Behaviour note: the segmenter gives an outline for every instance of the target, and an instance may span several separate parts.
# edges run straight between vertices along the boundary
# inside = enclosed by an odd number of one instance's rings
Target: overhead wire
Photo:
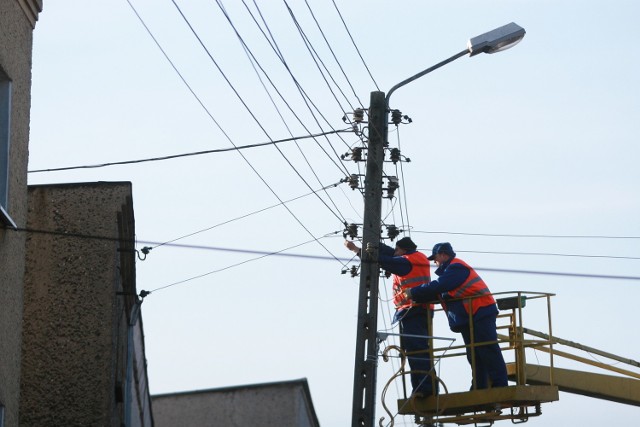
[[[313,134],[306,126],[303,120],[299,117],[294,108],[290,105],[269,76],[268,74],[257,60],[241,36],[224,10],[224,6],[219,3],[219,5],[225,14],[225,16],[231,25],[238,38],[243,45],[244,50],[249,53],[252,59],[252,66],[257,65],[260,69],[285,105],[303,127],[309,134]],[[280,51],[275,49],[273,45],[262,29],[251,11],[246,4],[245,0],[242,2],[256,25],[281,61],[282,61],[282,55]],[[331,159],[331,157],[317,140],[315,141],[325,154]],[[344,167],[342,164],[342,168],[336,163],[341,171]],[[327,139],[329,143],[331,142]]]
[[[596,258],[617,259],[621,259],[636,260],[640,259],[640,257],[617,256],[609,255],[595,255],[573,254],[549,253],[523,252],[515,252],[493,251],[467,251],[461,250],[457,252],[466,253],[486,254],[499,255],[525,255],[548,256],[575,257],[582,258]]]
[[[318,69],[334,98],[343,111],[345,119],[347,116],[347,112],[342,108],[329,83],[326,79],[320,65],[321,64],[331,79],[344,97],[347,98],[346,96],[323,61],[304,31],[301,26],[293,11],[286,0],[283,0],[291,17],[309,52],[313,61],[315,62]],[[328,45],[331,52],[333,53],[333,51],[316,19],[316,22],[325,41]],[[342,71],[342,67],[334,53],[335,59]],[[362,103],[354,91],[356,97],[361,106]],[[311,9],[309,9],[315,21],[315,17]],[[351,85],[349,80],[345,72],[345,76],[350,85]],[[362,136],[359,138],[364,142]],[[320,64],[317,64],[319,60]],[[362,111],[366,111],[366,109]]]
[[[171,243],[205,232],[213,229],[248,217],[265,211],[302,198],[310,195],[318,191],[325,190],[332,187],[336,187],[341,183],[340,182],[328,185],[319,190],[317,190],[289,199],[281,203],[279,203],[251,212],[217,224],[182,236],[156,245],[149,249],[154,249],[165,245]]]
[[[400,211],[402,223],[402,228],[406,231],[409,236],[411,236],[411,227],[409,217],[408,202],[406,188],[406,183],[403,166],[404,161],[401,159],[397,162],[400,163],[400,177],[402,196],[403,194],[402,200],[400,204]],[[396,124],[397,134],[397,140],[398,150],[402,152],[401,148],[400,131],[399,127]],[[406,223],[405,220],[405,216],[403,216],[402,201],[404,201],[404,205],[405,207],[404,211],[406,216]],[[396,163],[396,173],[397,175],[398,167]]]
[[[392,311],[390,304],[378,304],[382,315],[384,329],[382,331],[386,332],[394,329],[393,318],[394,314]],[[389,291],[388,293],[389,286],[386,285],[386,279],[383,278],[384,287],[382,286],[383,291],[385,295],[385,299],[382,298],[380,292],[378,292],[378,299],[382,302],[389,302],[392,300],[389,296]],[[393,345],[398,345],[398,337],[394,335],[390,335],[391,340]],[[393,372],[397,372],[396,361],[395,359],[391,359],[391,366]],[[400,393],[399,387],[397,382],[395,382],[396,393],[399,397]],[[386,307],[386,310],[383,308]]]
[[[231,82],[202,40],[175,0],[171,0],[176,9],[197,40],[219,72],[240,101],[250,115],[270,140],[271,138],[266,130],[240,95],[235,87]],[[244,155],[239,150],[238,152],[245,161],[280,202],[283,201],[275,191],[257,171]],[[284,206],[290,214],[307,233],[314,238],[316,237],[313,234],[291,210],[285,205]],[[319,245],[336,260],[338,260],[336,256],[318,240],[316,240]],[[337,216],[322,199],[321,200],[333,214]]]
[[[261,20],[269,35],[266,34],[257,20],[249,8],[243,0],[245,7],[250,14],[263,35],[267,40],[269,44],[276,54],[292,79],[317,125],[322,128],[313,110],[314,109],[329,127],[333,129],[330,122],[321,112],[315,103],[311,99],[291,70],[280,49],[276,40],[271,31],[269,26],[264,18],[260,8],[254,0],[254,5],[260,16]],[[349,146],[343,138],[338,134],[339,137],[348,148]],[[331,147],[338,158],[339,156],[332,145]]]
[[[524,238],[546,238],[581,239],[640,239],[640,236],[622,236],[600,235],[562,235],[540,234],[507,234],[485,233],[454,232],[448,231],[428,231],[414,230],[415,233],[432,234],[440,234],[457,235],[472,236],[495,237]]]
[[[230,142],[235,146],[228,135],[206,106],[200,97],[196,94],[194,90],[168,55],[136,9],[133,5],[130,0],[125,0],[133,11],[139,21],[160,51],[192,95],[203,109],[207,115],[226,138]]]
[[[24,232],[54,235],[63,237],[92,239],[125,243],[129,242],[150,244],[157,246],[164,245],[178,248],[195,249],[250,253],[268,253],[244,249],[235,249],[203,245],[171,244],[173,243],[135,239],[134,241],[118,237],[114,237],[72,232],[37,229],[25,227],[10,228],[6,230],[18,232]],[[545,253],[509,252],[458,250],[456,252],[465,253],[475,253],[501,255],[527,255],[550,256],[565,256],[585,258],[620,259],[638,261],[640,257],[603,255],[575,254]],[[630,276],[601,275],[566,273],[556,273],[559,275],[564,275],[584,277],[632,279],[640,279],[640,277]],[[476,270],[481,271],[512,272],[517,273],[522,272],[534,274],[557,274],[553,272],[538,272],[527,270],[499,269],[477,267]],[[332,255],[331,257],[299,254],[286,256],[324,260],[328,260],[337,259]],[[336,231],[320,237],[325,238],[331,235],[336,235],[342,231]],[[350,261],[354,258],[339,258],[339,262]]]
[[[291,70],[260,8],[255,0],[254,5],[262,23],[262,26],[251,9],[247,4],[245,0],[242,0],[246,10],[273,51],[280,60],[295,85],[312,117],[313,117],[318,127],[322,130],[322,126],[318,120],[314,111],[315,110],[329,127],[333,129],[332,125],[320,111],[315,103],[311,99]],[[304,128],[308,130],[304,123],[286,101],[285,102],[290,110]],[[340,134],[337,135],[349,149],[351,148]],[[339,154],[334,149],[333,145],[329,144],[337,158],[341,158]],[[350,175],[348,169],[343,165],[346,175]],[[358,135],[359,139],[362,140],[362,136]],[[324,149],[322,150],[328,155]]]
[[[201,245],[190,245],[170,243],[165,243],[165,245],[179,248],[209,250],[227,252],[259,254],[259,257],[238,263],[200,275],[164,286],[156,289],[154,291],[203,277],[240,265],[269,256],[288,257],[303,259],[328,260],[336,259],[344,266],[354,258],[349,259],[314,255],[290,253],[283,253],[284,251],[316,241],[320,238],[315,238],[311,240],[277,251],[263,251],[222,247],[217,247]],[[487,272],[553,276],[596,279],[617,280],[640,281],[640,276],[596,274],[542,271],[477,267],[476,271]],[[27,228],[9,228],[15,232],[22,232],[52,235],[68,238],[77,238],[92,239],[124,243],[129,240],[116,237],[88,235],[89,234]],[[162,243],[142,240],[138,240],[137,243],[156,244]],[[339,231],[326,234],[323,238],[339,233]]]
[[[354,110],[353,106],[344,92],[338,84],[333,76],[304,31],[301,26],[293,11],[287,2],[287,0],[283,0],[283,1],[296,28],[311,57],[327,86],[327,87],[332,94],[335,100],[344,114],[346,115],[346,111],[342,106],[325,75],[325,73],[327,74],[333,83],[349,105],[350,111]],[[323,67],[325,72],[322,72]]]
[[[309,259],[331,259],[324,256],[317,256],[301,254],[288,254],[282,252],[316,241],[315,237],[313,240],[308,241],[283,249],[276,251],[261,251],[241,249],[223,248],[219,248],[207,246],[187,245],[180,245],[172,244],[172,246],[184,247],[194,249],[202,249],[215,250],[229,252],[260,254],[260,256],[253,258],[218,269],[182,280],[148,291],[150,293],[194,280],[254,261],[270,256],[279,256]],[[502,273],[524,274],[554,276],[588,278],[614,280],[629,280],[640,281],[640,276],[603,275],[599,274],[577,273],[550,272],[542,271],[489,268],[477,267],[476,271],[482,271]],[[334,235],[338,232],[333,232],[322,237],[327,237],[331,234]],[[346,259],[341,259],[341,261],[346,261]],[[347,266],[344,262],[342,266]]]
[[[90,165],[83,165],[45,169],[31,170],[27,173],[53,172],[80,169],[99,168],[120,165],[135,164],[139,163],[161,161],[179,158],[224,152],[234,151],[271,145],[284,142],[292,141],[296,141],[301,139],[314,138],[339,132],[351,132],[350,128],[345,130],[329,131],[311,135],[307,135],[287,138],[266,142],[226,148],[207,150],[185,153],[141,159],[105,163]]]
[[[309,0],[305,0],[305,4],[306,4],[309,11],[320,32],[336,63],[340,69],[345,79],[346,80],[359,104],[362,106],[364,105],[358,96],[353,86],[342,65],[338,59],[336,54],[328,40],[325,33],[320,25],[320,24],[308,1]]]
[[[276,111],[289,133],[293,136],[292,132],[261,77],[255,65],[257,65],[280,96],[287,106],[288,105],[290,110],[293,111],[264,69],[259,62],[243,38],[240,34],[220,0],[216,0],[217,5],[222,12],[238,38],[259,80],[272,103]],[[296,143],[298,149],[308,166],[320,185],[323,185],[322,182],[300,146]],[[344,222],[344,216],[329,194],[325,191],[326,195],[339,215],[335,215]],[[312,188],[286,157],[282,151],[278,149],[279,153],[283,156],[298,175],[310,189]],[[314,138],[317,144],[322,148],[318,141]],[[301,123],[303,122],[299,119]]]
[[[195,276],[182,280],[165,285],[147,292],[149,293],[153,293],[181,284],[192,281],[198,279],[239,266],[244,264],[262,259],[268,256],[281,254],[283,252],[295,248],[317,241],[315,237],[314,239],[276,251],[263,253],[260,256],[253,258],[221,268],[202,274]],[[256,251],[250,251],[253,253],[260,253],[262,252]]]
[[[357,52],[371,79],[376,87],[379,92],[380,89],[370,70],[365,61],[347,25],[335,1],[336,0],[332,0],[332,2],[349,36],[351,41]]]

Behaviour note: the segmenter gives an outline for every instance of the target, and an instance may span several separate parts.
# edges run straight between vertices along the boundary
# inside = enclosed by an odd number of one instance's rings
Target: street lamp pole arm
[[[390,97],[393,92],[399,88],[429,73],[457,59],[470,53],[468,48],[453,56],[422,71],[418,73],[413,76],[406,79],[392,87],[388,92],[386,96],[386,103],[388,107]]]

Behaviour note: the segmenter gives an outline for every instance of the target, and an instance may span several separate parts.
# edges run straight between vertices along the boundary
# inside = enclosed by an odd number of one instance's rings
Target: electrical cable
[[[618,236],[596,235],[544,235],[522,234],[501,234],[479,233],[453,232],[447,231],[422,231],[414,230],[415,233],[432,234],[439,234],[458,235],[473,236],[496,237],[532,238],[573,238],[580,239],[584,238],[595,239],[640,239],[640,236]]]
[[[277,112],[289,133],[294,136],[279,109],[256,68],[256,64],[267,78],[286,105],[289,105],[273,83],[259,62],[238,31],[220,0],[216,0],[217,5],[225,16],[228,22],[234,31],[242,46],[259,80]],[[300,146],[296,142],[296,146],[318,182],[322,186],[323,184],[306,156]],[[338,213],[337,217],[344,223],[344,216],[329,194],[325,190],[325,193],[335,209]],[[311,187],[296,169],[288,160],[282,151],[278,149],[278,151],[285,159],[307,186],[311,189]],[[322,148],[318,141],[314,139],[317,144]],[[316,192],[316,196],[322,200]],[[330,157],[326,150],[325,154]],[[334,164],[340,168],[334,161]],[[291,107],[289,107],[292,112],[293,110]]]
[[[320,239],[314,237],[314,239],[288,248],[277,251],[262,251],[221,247],[194,245],[186,245],[171,243],[165,243],[165,245],[180,248],[201,249],[228,252],[259,254],[260,256],[254,259],[246,260],[240,263],[229,266],[178,282],[170,284],[156,290],[193,280],[240,265],[269,256],[289,257],[303,259],[330,260],[336,260],[346,267],[346,262],[351,262],[352,259],[338,258],[332,255],[332,257],[314,255],[282,253],[282,252]],[[503,273],[555,276],[564,277],[572,277],[613,280],[619,280],[640,281],[640,276],[630,276],[595,274],[540,271],[526,270],[504,269],[477,267],[476,271],[481,271]],[[69,238],[80,238],[110,241],[124,243],[128,240],[115,237],[99,236],[94,236],[81,233],[76,233],[33,229],[27,228],[8,229],[15,232],[24,232],[38,234],[52,235]],[[162,243],[140,240],[137,243],[145,243],[155,245]],[[330,235],[335,235],[340,232],[338,231],[323,236],[324,239]]]
[[[281,203],[279,203],[254,211],[209,227],[182,236],[159,244],[150,248],[150,250],[189,237],[205,232],[223,225],[225,225],[238,220],[246,218],[255,214],[260,213],[265,211],[282,205],[282,204],[291,202],[313,194],[313,193],[321,190],[325,190],[331,187],[337,187],[340,183],[340,182],[323,187],[322,189],[289,199]]]
[[[243,4],[265,38],[280,60],[295,84],[300,94],[316,123],[318,127],[322,128],[316,116],[311,107],[318,113],[329,127],[332,128],[331,124],[327,119],[320,111],[316,104],[311,99],[294,75],[284,57],[269,27],[264,18],[260,9],[255,0],[254,0],[254,4],[269,35],[266,34],[249,8],[243,0]],[[345,140],[339,135],[338,135],[345,145],[349,147]],[[338,153],[334,150],[335,155],[339,157]]]
[[[286,0],[283,1],[295,26],[305,45],[305,46],[327,86],[327,87],[332,94],[335,100],[345,116],[346,112],[342,106],[325,75],[325,74],[322,70],[323,67],[326,73],[349,105],[350,110],[353,111],[354,109],[344,92],[338,84],[330,71],[323,61],[306,34],[302,28],[293,11]],[[321,63],[322,69],[320,66]]]
[[[340,69],[344,77],[351,89],[359,104],[360,105],[364,105],[358,96],[352,84],[340,62],[337,57],[327,38],[325,33],[321,27],[310,5],[309,4],[308,0],[304,0],[310,13],[329,49],[332,54],[334,59],[336,63]]]
[[[276,92],[289,110],[308,133],[313,134],[306,126],[304,122],[297,114],[278,89],[264,69],[257,60],[242,38],[225,11],[224,7],[219,2],[219,6],[227,18],[238,38],[243,45],[246,52],[249,52],[252,58],[252,66],[255,68],[254,62],[258,66]],[[273,45],[262,29],[250,10],[244,0],[243,0],[243,4],[265,38],[281,61],[284,61],[280,51],[275,49]],[[321,149],[337,166],[342,172],[341,168],[331,157],[321,144],[316,139],[316,142]],[[334,148],[334,154],[337,155]],[[328,138],[326,142],[330,142]],[[348,174],[345,167],[345,172]]]
[[[152,39],[170,65],[193,96],[209,117],[230,143],[235,146],[228,135],[213,115],[204,104],[204,103],[198,96],[189,84],[165,51],[131,2],[129,0],[125,0],[129,5],[141,24]]]
[[[393,322],[393,318],[394,314],[391,310],[391,306],[388,304],[383,305],[379,304],[379,307],[386,307],[386,310],[380,308],[382,315],[384,328],[383,331],[386,332],[394,329]],[[380,292],[378,292],[378,297],[381,302],[388,302],[393,300],[389,298],[388,286],[384,277],[382,280],[383,284],[382,288],[385,295],[386,300],[383,299]],[[398,339],[395,335],[391,335],[391,340],[393,345],[399,345]],[[392,371],[396,372],[398,368],[396,366],[395,360],[391,360]],[[396,393],[399,397],[400,392],[397,381],[395,385]],[[385,318],[385,313],[389,316],[388,325],[386,316]]]
[[[494,255],[523,255],[546,256],[576,257],[579,258],[596,258],[617,259],[640,260],[640,257],[619,256],[607,255],[595,255],[573,254],[549,253],[522,252],[512,252],[490,251],[466,251],[462,250],[457,252],[466,253],[493,254]]]
[[[16,228],[10,227],[7,230],[18,232],[24,232],[54,235],[63,237],[92,239],[99,240],[112,241],[124,243],[141,243],[159,246],[160,245],[182,248],[236,252],[251,253],[267,253],[243,249],[235,249],[202,245],[183,245],[164,242],[141,240],[133,241],[117,237],[102,236],[83,233],[57,231],[27,228],[20,227]],[[595,274],[568,273],[506,269],[486,268],[478,267],[474,270],[481,271],[551,275],[581,277],[611,279],[617,279],[640,280],[640,276],[599,275]],[[559,256],[574,256],[588,258],[599,257],[597,258],[614,259],[640,260],[640,257],[627,257],[600,255],[577,255],[546,253],[537,253],[534,255]],[[342,263],[344,261],[348,262],[352,259],[338,258],[334,256],[330,253],[331,257],[299,254],[293,255],[288,254],[285,256],[323,260],[336,260]],[[506,254],[511,255],[528,255],[531,253],[518,253],[486,252],[457,250],[457,252],[466,253],[478,253],[502,255]],[[338,235],[343,230],[330,233]]]
[[[410,238],[411,234],[411,228],[409,219],[408,202],[406,190],[406,182],[403,167],[403,163],[402,159],[398,159],[398,163],[400,163],[400,176],[402,188],[403,199],[405,207],[406,219],[406,224],[402,212],[402,201],[400,205],[401,212],[402,228],[407,230]],[[399,127],[396,125],[397,133],[397,141],[398,149],[401,153],[401,144]],[[398,167],[396,163],[396,175],[398,172]]]
[[[46,169],[31,170],[27,173],[53,172],[78,169],[99,168],[111,166],[141,163],[167,160],[171,159],[215,153],[234,151],[265,146],[283,142],[294,141],[301,139],[313,138],[340,132],[351,132],[350,128],[347,129],[330,131],[311,135],[307,135],[295,137],[281,139],[268,142],[259,143],[233,147],[200,151],[171,155],[142,159],[122,161],[99,164],[63,167]]]
[[[215,273],[221,272],[244,264],[264,258],[268,256],[275,255],[283,255],[282,252],[308,244],[308,243],[317,242],[318,239],[315,238],[313,239],[278,251],[272,252],[250,251],[250,253],[256,253],[261,254],[260,256],[253,258],[237,263],[215,270],[186,279],[163,286],[147,292],[150,294],[162,290],[197,279],[205,277]],[[242,251],[238,250],[237,252],[241,252],[246,253],[246,251]]]
[[[271,138],[266,130],[253,113],[235,88],[228,79],[210,53],[189,22],[187,20],[187,23],[198,40],[223,76],[247,111],[269,139]],[[249,52],[254,61],[260,66],[259,63],[240,35],[230,18],[220,0],[216,0],[216,3],[224,15],[244,47],[246,52]],[[289,165],[310,190],[313,190],[311,186],[300,173],[281,150],[275,144],[274,146]],[[334,212],[320,196],[316,192],[316,195],[321,202],[336,216],[341,223],[344,223],[344,218]],[[266,72],[260,67],[267,78],[269,78]],[[186,17],[180,11],[185,21]],[[174,0],[174,5],[176,4]]]
[[[363,220],[361,211],[357,211],[351,202],[350,198],[347,195],[344,190],[340,187],[339,187],[350,206],[353,210],[355,213],[357,217],[361,221]]]
[[[259,121],[237,91],[209,50],[207,49],[202,40],[195,30],[178,5],[175,0],[171,0],[180,15],[200,44],[206,53],[232,90],[236,95],[245,108],[265,134],[270,139],[272,139]],[[275,191],[257,171],[244,155],[239,150],[238,152],[251,168],[258,176],[267,187],[282,204],[283,201]],[[309,235],[315,238],[313,234],[289,208],[285,205],[283,205],[290,214]],[[316,240],[319,245],[336,260],[339,259],[333,254],[318,240]]]
[[[336,0],[332,0],[334,6],[350,38],[352,43],[356,50],[359,56],[375,86],[378,91],[381,91],[377,83],[373,77],[360,51],[357,46],[353,37],[335,1]]]

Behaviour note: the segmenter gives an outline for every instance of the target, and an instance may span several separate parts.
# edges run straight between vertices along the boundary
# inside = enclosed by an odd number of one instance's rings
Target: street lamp
[[[465,55],[474,56],[480,53],[487,53],[491,54],[505,50],[513,46],[523,39],[525,33],[525,29],[512,22],[512,23],[503,26],[469,39],[466,49],[451,57],[409,78],[404,80],[391,88],[386,96],[387,102],[393,92],[397,89]]]
[[[373,427],[375,423],[375,393],[378,344],[377,323],[379,273],[378,255],[381,232],[382,179],[384,154],[388,133],[389,98],[395,90],[465,55],[474,56],[480,53],[495,53],[513,46],[525,36],[525,30],[513,22],[468,40],[467,49],[393,86],[385,97],[384,92],[377,91],[371,92],[368,123],[368,152],[364,186],[364,202],[363,233],[358,308],[358,323],[355,362],[352,427]]]

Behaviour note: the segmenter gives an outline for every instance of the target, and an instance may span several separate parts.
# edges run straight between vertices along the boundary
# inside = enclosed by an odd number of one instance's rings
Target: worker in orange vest
[[[430,264],[426,255],[418,251],[415,243],[408,236],[397,241],[394,248],[380,242],[379,251],[379,262],[382,268],[392,274],[393,282],[394,303],[396,308],[393,323],[399,322],[400,328],[400,341],[401,347],[408,355],[408,359],[411,372],[411,381],[414,394],[418,393],[423,396],[437,394],[437,384],[434,390],[430,373],[432,366],[429,353],[429,326],[433,316],[433,305],[417,303],[407,301],[402,292],[430,282]],[[350,241],[345,241],[345,246],[359,256],[361,249]]]
[[[491,342],[491,344],[476,346],[474,350],[475,356],[475,389],[508,386],[507,373],[503,356],[497,341],[496,321],[498,312],[496,303],[487,286],[474,269],[457,257],[450,243],[445,242],[436,244],[429,259],[434,261],[438,267],[435,273],[440,277],[428,283],[403,291],[407,300],[418,302],[427,302],[439,299],[448,317],[449,325],[452,331],[461,333],[466,346],[467,359],[472,364],[471,333],[473,329],[473,343]]]

